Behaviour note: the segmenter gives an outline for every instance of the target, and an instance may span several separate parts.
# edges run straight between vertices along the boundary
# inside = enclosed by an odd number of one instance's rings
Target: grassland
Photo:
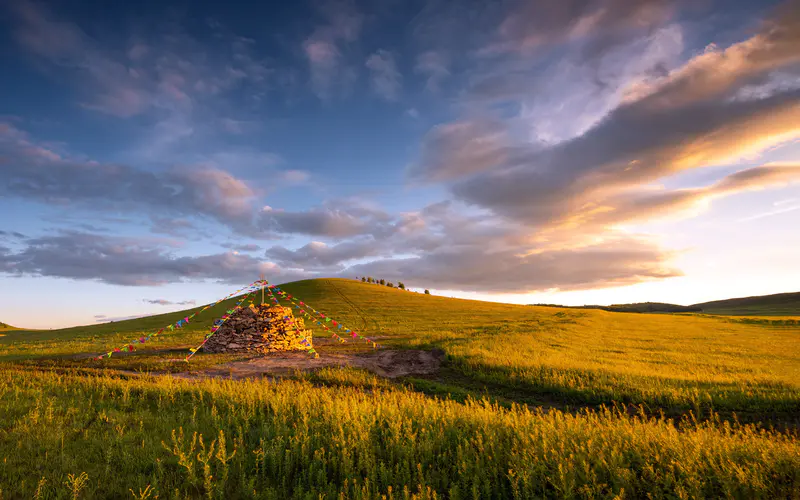
[[[154,498],[320,498],[419,498],[646,497],[800,498],[800,444],[796,430],[800,421],[800,318],[753,320],[696,315],[654,315],[497,304],[435,297],[347,280],[315,280],[288,284],[283,288],[330,316],[392,348],[442,348],[447,354],[445,366],[438,375],[391,382],[355,370],[328,370],[278,382],[187,381],[156,375],[115,374],[109,367],[158,372],[187,370],[182,354],[202,337],[201,331],[231,304],[220,304],[176,335],[166,336],[135,353],[101,362],[81,358],[80,354],[102,352],[140,334],[183,317],[184,313],[57,331],[7,333],[0,341],[0,497],[71,498],[73,486],[81,498],[121,498],[135,493]],[[197,354],[192,369],[225,361],[227,356]],[[346,348],[369,350],[364,344]]]

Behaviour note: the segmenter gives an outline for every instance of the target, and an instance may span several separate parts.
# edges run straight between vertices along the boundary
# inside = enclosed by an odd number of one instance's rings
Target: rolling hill
[[[598,496],[658,497],[678,489],[698,498],[790,498],[797,491],[800,443],[795,434],[800,422],[800,325],[793,321],[749,323],[723,316],[621,313],[589,309],[525,306],[445,298],[341,279],[316,279],[285,284],[281,288],[346,326],[374,339],[384,348],[376,351],[363,342],[326,342],[327,332],[309,322],[320,357],[396,355],[407,349],[441,349],[446,355],[438,373],[389,380],[355,369],[328,368],[264,380],[225,380],[225,370],[234,355],[198,353],[188,364],[182,360],[189,348],[198,345],[208,328],[236,299],[219,304],[176,332],[154,339],[130,353],[96,361],[92,356],[184,317],[190,310],[112,323],[49,331],[10,331],[0,336],[0,413],[7,425],[0,427],[0,490],[21,493],[10,498],[35,498],[41,489],[47,498],[76,497],[64,484],[84,474],[102,488],[102,498],[173,496],[177,498],[523,498],[562,497],[577,491]]]
[[[554,304],[534,304],[537,305],[555,307],[564,307],[582,309],[599,309],[612,312],[645,313],[688,313],[692,312],[717,315],[766,316],[800,316],[800,292],[796,292],[720,300],[694,304],[687,306],[667,303],[649,302],[608,305],[562,306]]]
[[[800,315],[800,292],[784,293],[760,296],[755,296],[714,301],[707,302],[693,305],[702,309],[704,313],[726,315],[782,316]]]
[[[669,406],[680,412],[693,407],[696,394],[686,383],[687,377],[709,387],[710,400],[718,411],[753,409],[776,397],[793,408],[800,400],[800,388],[791,387],[786,394],[765,388],[763,396],[744,386],[734,389],[727,386],[739,377],[749,385],[753,369],[772,376],[772,384],[800,378],[800,359],[782,353],[800,352],[794,320],[777,328],[768,321],[751,324],[722,318],[664,314],[631,314],[588,309],[514,305],[426,295],[347,279],[313,279],[284,284],[281,288],[352,330],[356,330],[388,348],[441,348],[447,356],[445,377],[418,383],[428,390],[452,392],[493,387],[496,392],[519,402],[536,403],[545,400],[554,404],[599,404],[622,400],[657,407]],[[8,332],[0,340],[0,360],[58,360],[60,364],[86,366],[85,356],[105,352],[175,321],[201,308],[116,322],[57,330]],[[130,369],[185,371],[226,360],[224,355],[202,354],[194,357],[191,365],[166,363],[184,356],[189,348],[197,345],[214,321],[238,300],[232,297],[193,319],[185,328],[167,333],[140,347],[132,356],[115,356],[96,365]],[[372,350],[361,341],[319,346],[320,355],[343,350]],[[316,340],[331,335],[307,320]],[[743,401],[730,395],[749,390],[752,395]],[[717,352],[712,367],[706,360],[708,352]],[[717,378],[727,381],[718,388],[711,382]]]

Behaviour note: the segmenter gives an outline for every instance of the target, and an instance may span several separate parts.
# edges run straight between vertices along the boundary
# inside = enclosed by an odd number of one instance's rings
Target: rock
[[[290,351],[306,351],[311,348],[312,338],[312,332],[304,328],[303,319],[294,317],[291,308],[264,304],[260,304],[241,309],[231,316],[207,341],[203,347],[203,351],[214,353],[241,352],[255,352],[260,353]],[[307,340],[308,345],[302,343],[303,339]]]

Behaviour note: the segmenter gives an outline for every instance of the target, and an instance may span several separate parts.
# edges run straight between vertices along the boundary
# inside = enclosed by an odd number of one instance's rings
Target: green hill
[[[666,303],[648,302],[643,303],[615,304],[608,306],[591,305],[589,306],[582,306],[582,308],[599,309],[614,312],[645,313],[671,313],[694,312],[702,312],[701,308],[697,306],[684,306]]]
[[[328,368],[283,379],[240,381],[201,378],[208,366],[222,377],[233,355],[198,353],[189,364],[182,361],[188,349],[200,343],[209,325],[237,300],[217,305],[179,331],[155,339],[131,353],[98,361],[90,357],[182,318],[193,310],[104,324],[49,331],[10,331],[0,336],[0,426],[0,490],[14,498],[76,498],[75,482],[83,472],[88,478],[87,498],[139,498],[500,498],[661,496],[678,490],[696,498],[791,498],[796,493],[800,466],[800,338],[797,320],[753,324],[721,316],[623,313],[589,309],[524,306],[436,297],[343,279],[321,279],[288,283],[282,288],[333,319],[377,341],[383,348],[375,351],[363,342],[323,342],[328,333],[309,322],[321,358],[348,354],[393,357],[402,349],[442,349],[446,357],[439,373],[390,381],[355,369]],[[170,378],[130,372],[194,372]],[[758,421],[775,430],[754,427]]]
[[[768,316],[800,316],[800,292],[728,299],[701,303],[685,306],[667,303],[648,302],[623,304],[615,304],[608,306],[597,305],[575,306],[569,307],[580,309],[598,309],[613,312],[648,313],[679,313],[694,312],[719,315]],[[568,307],[551,304],[536,304],[553,307]]]
[[[780,316],[791,316],[800,315],[800,292],[784,293],[760,296],[755,296],[707,302],[693,305],[701,308],[704,313],[726,315]]]
[[[724,318],[677,315],[632,314],[589,309],[528,306],[439,297],[345,279],[316,279],[289,283],[280,287],[344,325],[390,348],[439,348],[447,354],[446,371],[439,379],[414,382],[426,390],[463,393],[493,387],[496,394],[519,402],[594,405],[622,401],[681,411],[694,407],[697,395],[693,387],[701,383],[718,411],[752,410],[773,404],[795,406],[800,404],[800,386],[777,392],[766,386],[762,396],[752,388],[752,370],[760,370],[765,380],[780,384],[800,379],[800,358],[784,356],[786,352],[800,353],[794,320],[783,325],[734,323]],[[115,356],[102,362],[80,359],[118,347],[194,312],[200,308],[117,322],[55,330],[10,332],[0,339],[0,359],[35,362],[58,359],[60,364],[150,370],[190,370],[230,359],[230,355],[197,354],[190,365],[166,361],[183,358],[190,347],[197,346],[212,323],[236,302],[235,297],[204,312],[184,328],[158,337],[129,356]],[[320,354],[344,351],[372,351],[363,341],[319,345]],[[307,320],[315,339],[331,335]],[[711,366],[706,360],[708,351],[717,353]],[[740,378],[744,385],[737,389],[729,385]],[[743,390],[752,395],[742,400],[737,395]]]

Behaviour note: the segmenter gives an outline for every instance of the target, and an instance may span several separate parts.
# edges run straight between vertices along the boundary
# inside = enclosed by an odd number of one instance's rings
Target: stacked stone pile
[[[299,318],[294,318],[291,308],[265,304],[260,304],[241,309],[229,318],[207,341],[203,347],[204,352],[216,353],[247,352],[263,353],[288,351],[309,350],[312,340],[312,332],[304,328],[303,320]],[[307,340],[309,345],[302,343],[303,338]]]

